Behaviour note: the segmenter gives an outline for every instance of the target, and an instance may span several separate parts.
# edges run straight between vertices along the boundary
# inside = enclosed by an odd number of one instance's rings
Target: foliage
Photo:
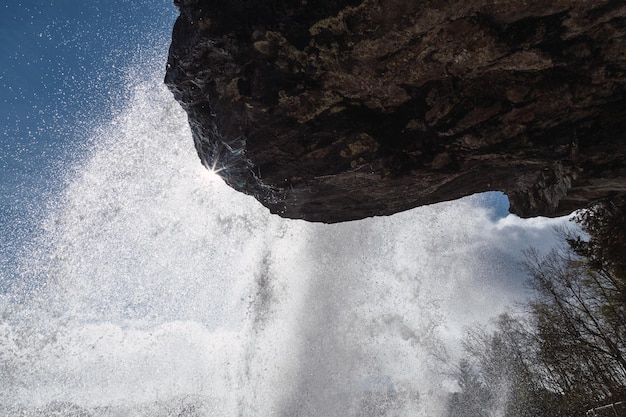
[[[466,358],[460,362],[457,373],[460,391],[452,396],[448,405],[449,416],[500,415],[507,417],[532,417],[582,416],[591,408],[626,399],[626,198],[604,202],[586,211],[578,213],[575,219],[586,236],[562,233],[565,245],[545,255],[532,250],[526,252],[530,288],[534,288],[534,298],[525,305],[526,314],[515,316],[503,313],[495,322],[495,330],[470,329],[465,341]]]
[[[567,240],[574,252],[585,258],[593,269],[610,271],[615,275],[623,278],[626,272],[626,195],[618,198],[603,201],[589,209],[579,211],[574,219],[588,235],[588,239],[578,236],[570,236]]]

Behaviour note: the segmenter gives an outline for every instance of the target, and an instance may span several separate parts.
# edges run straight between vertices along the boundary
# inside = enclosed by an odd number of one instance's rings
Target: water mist
[[[184,114],[162,85],[158,75],[129,80],[129,99],[118,115],[95,128],[85,152],[67,176],[65,190],[48,209],[39,234],[23,251],[8,290],[0,296],[0,415],[27,416],[444,416],[446,394],[454,387],[449,375],[464,325],[486,320],[522,292],[522,275],[517,264],[519,246],[548,241],[550,221],[523,222],[512,216],[494,221],[479,197],[416,209],[392,216],[333,225],[311,224],[272,216],[252,198],[235,192],[200,167]]]

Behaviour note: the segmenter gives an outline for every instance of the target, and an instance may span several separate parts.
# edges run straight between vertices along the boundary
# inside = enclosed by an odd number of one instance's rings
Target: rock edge
[[[626,73],[626,2],[601,0],[578,2],[558,0],[530,0],[526,2],[482,0],[445,1],[383,0],[309,1],[175,0],[181,13],[174,27],[165,81],[188,115],[194,142],[203,165],[218,172],[229,186],[254,197],[279,216],[330,223],[383,215],[490,190],[504,191],[510,199],[510,211],[523,217],[564,215],[600,199],[626,194]]]

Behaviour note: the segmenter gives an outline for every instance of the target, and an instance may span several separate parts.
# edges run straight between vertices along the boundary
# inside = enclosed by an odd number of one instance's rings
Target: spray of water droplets
[[[159,75],[130,77],[123,108],[95,130],[73,169],[65,173],[66,187],[45,212],[39,234],[24,250],[5,292],[0,295],[0,414],[20,416],[417,416],[443,416],[446,396],[454,387],[449,374],[463,327],[498,313],[506,303],[521,295],[521,273],[517,264],[520,246],[546,244],[550,239],[550,220],[523,221],[511,216],[494,221],[479,199],[469,199],[417,209],[396,215],[334,225],[313,224],[273,217],[251,197],[238,194],[210,176],[197,160],[184,114],[162,85]]]

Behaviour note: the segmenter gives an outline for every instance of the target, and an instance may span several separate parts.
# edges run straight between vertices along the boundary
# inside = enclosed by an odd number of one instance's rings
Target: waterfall
[[[126,97],[115,114],[94,129],[72,168],[62,173],[66,186],[47,208],[39,232],[23,249],[16,264],[4,267],[0,297],[0,415],[23,416],[376,416],[443,416],[446,396],[455,387],[450,374],[464,326],[486,321],[514,299],[524,296],[523,273],[518,265],[520,247],[550,245],[551,227],[562,220],[496,218],[481,196],[416,209],[391,216],[332,225],[314,224],[274,217],[251,197],[234,192],[200,166],[185,115],[162,84],[158,72],[130,77]]]

